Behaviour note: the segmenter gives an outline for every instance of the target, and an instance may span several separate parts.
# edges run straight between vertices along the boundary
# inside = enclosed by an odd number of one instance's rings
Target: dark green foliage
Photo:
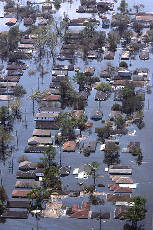
[[[111,87],[108,83],[102,82],[101,83],[100,82],[96,88],[97,90],[105,92],[111,92]]]
[[[113,142],[108,142],[106,146],[105,147],[104,154],[105,152],[104,159],[104,163],[108,165],[108,166],[113,164],[118,163],[120,162],[119,157],[120,156],[119,153],[119,146],[117,145]]]
[[[111,110],[116,111],[122,111],[122,106],[119,104],[115,103],[115,105],[114,103],[111,109]]]
[[[83,187],[83,189],[84,193],[88,193],[92,194],[94,192],[95,188],[93,185],[87,185]]]
[[[105,139],[110,137],[110,136],[113,132],[112,128],[110,127],[112,126],[107,125],[101,128],[98,128],[97,131],[97,136],[98,136],[100,140],[104,141]]]
[[[140,196],[136,196],[132,198],[131,197],[130,204],[132,201],[133,205],[134,206],[129,207],[125,215],[125,219],[129,220],[132,223],[133,229],[137,229],[137,222],[143,220],[145,217],[147,210],[145,208],[146,199]]]
[[[125,0],[121,0],[120,7],[119,5],[118,10],[122,13],[126,13],[128,9],[128,4]]]
[[[104,203],[104,199],[97,197],[91,194],[89,198],[89,202],[90,201],[92,205],[103,205]]]
[[[59,174],[60,175],[57,167],[56,166],[52,166],[48,168],[44,168],[44,176],[43,183],[44,181],[44,186],[46,189],[49,188],[53,190],[61,190],[61,182],[59,178]]]
[[[45,157],[41,158],[41,160],[44,166],[44,168],[48,168],[53,165],[53,161],[56,155],[56,151],[55,147],[51,146],[48,146],[48,148],[47,146],[44,154],[44,156]]]
[[[123,129],[125,125],[125,121],[122,116],[119,117],[115,119],[115,124],[117,127],[117,129]]]
[[[119,65],[119,67],[121,67],[128,68],[128,64],[124,61],[121,61]]]
[[[24,89],[22,85],[16,85],[14,88],[14,96],[18,97],[22,97],[25,93],[26,95],[26,90]]]

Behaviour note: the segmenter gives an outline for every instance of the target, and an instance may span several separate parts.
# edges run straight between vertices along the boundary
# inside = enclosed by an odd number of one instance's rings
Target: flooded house
[[[142,50],[139,54],[139,58],[142,60],[148,60],[149,58],[149,52],[148,52],[144,50]]]
[[[129,70],[125,68],[119,68],[118,73],[118,77],[119,75],[120,79],[131,79],[132,75],[132,72]]]
[[[121,55],[121,60],[129,60],[130,56],[130,51],[123,51]]]
[[[111,51],[109,51],[104,54],[104,59],[109,60],[113,60],[115,55],[115,53]]]
[[[26,201],[20,200],[8,200],[7,203],[7,207],[10,208],[20,208],[29,209],[31,206],[31,201],[24,200]]]
[[[14,189],[12,192],[12,198],[27,198],[27,193],[28,195],[29,190],[18,190]]]
[[[118,202],[129,202],[131,197],[131,195],[129,194],[107,194],[106,196],[106,200],[109,202],[115,203]]]
[[[56,123],[56,118],[58,117],[59,113],[57,112],[39,112],[41,113],[37,113],[35,118],[36,124],[36,128],[39,129],[56,129],[54,130],[58,129],[58,127]]]
[[[30,181],[26,180],[17,180],[15,186],[15,188],[21,188],[19,189],[23,188],[27,189],[31,189],[36,188],[41,186],[39,185],[41,185],[39,181],[32,181],[28,180]]]
[[[83,144],[83,149],[87,149],[91,152],[95,152],[96,151],[97,141],[89,140],[85,140],[85,142]]]
[[[71,218],[84,219],[88,219],[90,210],[90,203],[88,202],[84,202],[83,201],[82,206],[80,209],[79,206],[77,204],[73,205],[72,204],[71,213],[69,216]]]
[[[85,66],[84,69],[83,73],[87,74],[85,75],[90,75],[90,76],[94,75],[95,69],[94,67],[89,66]]]
[[[28,145],[52,145],[53,144],[53,140],[49,137],[42,137],[32,136],[32,137],[28,139]]]
[[[50,130],[42,129],[34,129],[33,134],[33,136],[40,137],[51,137],[51,131]]]
[[[74,141],[68,141],[64,143],[62,147],[63,152],[75,152],[76,148],[76,142]]]
[[[130,166],[126,165],[110,165],[109,168],[108,172],[110,173],[108,174],[132,174],[132,168]]]
[[[69,26],[84,26],[86,22],[87,23],[93,23],[99,25],[100,22],[94,18],[78,18],[76,19],[71,19],[69,23]]]
[[[17,23],[17,19],[15,18],[9,18],[7,19],[5,24],[9,26],[12,26],[16,24]]]
[[[2,218],[9,219],[28,219],[28,212],[26,211],[15,211],[7,210],[2,214]]]

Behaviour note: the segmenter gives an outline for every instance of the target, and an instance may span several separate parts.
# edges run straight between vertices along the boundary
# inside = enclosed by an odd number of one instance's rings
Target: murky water
[[[150,95],[146,95],[146,101],[144,115],[145,113],[145,122],[146,126],[140,132],[136,127],[136,134],[134,137],[124,136],[120,138],[120,148],[124,147],[132,140],[140,141],[144,157],[142,166],[137,166],[134,157],[126,153],[121,153],[120,158],[122,163],[131,165],[133,169],[133,173],[132,177],[135,183],[138,183],[138,188],[132,193],[143,195],[148,200],[147,205],[148,212],[144,222],[146,230],[151,230],[153,203],[153,151],[152,153],[153,147],[153,107],[152,94]],[[10,198],[11,198],[11,194],[15,184],[16,180],[15,174],[18,166],[17,159],[23,153],[29,137],[31,137],[33,130],[35,126],[34,117],[32,113],[32,103],[28,96],[29,95],[38,88],[37,81],[38,83],[38,72],[32,76],[27,75],[30,68],[31,69],[38,69],[33,60],[27,61],[26,62],[29,66],[28,70],[26,70],[20,80],[20,84],[22,84],[27,91],[27,93],[22,101],[22,110],[23,114],[21,123],[15,121],[14,128],[14,134],[17,129],[19,140],[18,148],[14,152],[14,171],[13,175],[8,172],[8,167],[1,166],[2,168],[3,184],[7,191]],[[86,230],[93,227],[97,230],[99,229],[99,223],[95,220],[79,220],[64,218],[58,219],[50,219],[45,218],[40,220],[38,225],[40,230],[50,230],[48,229],[57,230]],[[104,171],[105,166],[103,163],[103,152],[99,150],[99,146],[97,146],[97,151],[87,158],[85,157],[77,151],[74,153],[62,153],[62,163],[66,165],[71,165],[72,169],[79,166],[84,163],[88,162],[97,161],[101,162],[99,173],[105,176],[101,179],[97,182],[106,184],[110,183],[109,177]],[[26,230],[37,229],[36,219],[29,216],[28,220],[7,220],[5,224],[0,224],[0,230]],[[66,2],[62,4],[62,6],[56,16],[63,16],[64,12],[69,15],[70,18],[85,17],[91,16],[91,14],[78,14],[74,12],[78,8],[79,0],[74,0],[72,4]],[[111,211],[111,220],[102,223],[102,229],[107,230],[121,230],[124,223],[113,219],[113,211],[116,207],[106,203],[102,208]],[[153,56],[147,61],[133,60],[131,68],[132,70],[142,66],[150,68],[150,75],[151,77],[153,72],[152,68]],[[88,101],[88,106],[86,109],[86,113],[90,118],[90,113],[96,108],[98,108],[98,104],[94,100],[95,90],[93,90]],[[40,89],[44,89],[49,88],[52,64],[50,62],[49,65],[45,65],[45,68],[49,70],[49,73],[44,76],[43,85],[40,79]],[[101,103],[101,108],[104,114],[104,118],[107,118],[109,113],[110,113],[113,102],[112,96],[108,101]],[[77,189],[77,181],[71,173],[69,176],[63,179],[64,186],[69,184],[69,188]],[[128,0],[129,5],[131,6],[135,3],[144,3],[147,11],[153,11],[152,0],[134,0],[136,1]],[[106,63],[103,59],[101,62],[93,61],[89,61],[87,65],[95,66],[96,70],[96,75],[98,75],[101,69]],[[5,19],[0,19],[0,31],[4,31],[10,29],[5,24]],[[27,155],[31,161],[37,161],[42,154],[27,154]],[[84,63],[80,58],[75,63],[83,69]],[[112,64],[118,65],[119,51],[118,51]],[[108,188],[100,189],[98,190],[101,191],[108,192]],[[3,2],[0,2],[0,10],[3,10]],[[95,122],[95,127],[99,126],[102,122]],[[147,109],[148,99],[150,103],[150,110]],[[25,115],[27,122],[27,129],[25,126]],[[23,24],[21,23],[19,28],[23,28]],[[34,109],[37,113],[37,104]],[[23,4],[27,1],[22,1],[21,4]],[[57,153],[57,162],[59,157]],[[74,72],[69,75],[73,76]],[[13,142],[17,142],[15,138]],[[69,201],[70,204],[74,201]],[[90,134],[85,133],[86,136]],[[91,135],[95,138],[94,134]]]

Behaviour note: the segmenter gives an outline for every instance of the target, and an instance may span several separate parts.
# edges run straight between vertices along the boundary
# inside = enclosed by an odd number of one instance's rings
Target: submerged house
[[[63,152],[75,152],[76,146],[76,142],[74,141],[68,141],[64,143],[62,148]]]
[[[53,144],[53,140],[49,137],[40,137],[34,136],[28,139],[28,145],[52,145]]]
[[[12,198],[27,198],[27,193],[28,195],[29,190],[18,190],[14,189],[12,192]]]
[[[56,118],[58,117],[59,113],[57,112],[39,112],[41,113],[37,113],[36,116],[35,120],[36,122],[36,129],[53,129],[57,130],[58,128],[58,127],[56,123]]]
[[[90,140],[86,140],[83,145],[83,148],[86,149],[87,149],[91,152],[95,152],[96,151],[97,141]]]
[[[90,210],[90,203],[88,202],[83,202],[82,205],[81,210],[78,205],[79,204],[72,205],[71,212],[71,214],[69,214],[70,219],[71,218],[84,219],[88,219]]]
[[[109,174],[132,174],[132,168],[130,166],[126,165],[110,165],[108,170]]]

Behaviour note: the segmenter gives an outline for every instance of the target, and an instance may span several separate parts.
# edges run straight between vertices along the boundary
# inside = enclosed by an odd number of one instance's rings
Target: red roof
[[[58,95],[47,95],[41,100],[46,101],[59,101],[60,100],[60,96]]]
[[[13,190],[12,192],[12,196],[13,198],[18,197],[26,198],[27,196],[27,192],[28,194],[29,190]]]

